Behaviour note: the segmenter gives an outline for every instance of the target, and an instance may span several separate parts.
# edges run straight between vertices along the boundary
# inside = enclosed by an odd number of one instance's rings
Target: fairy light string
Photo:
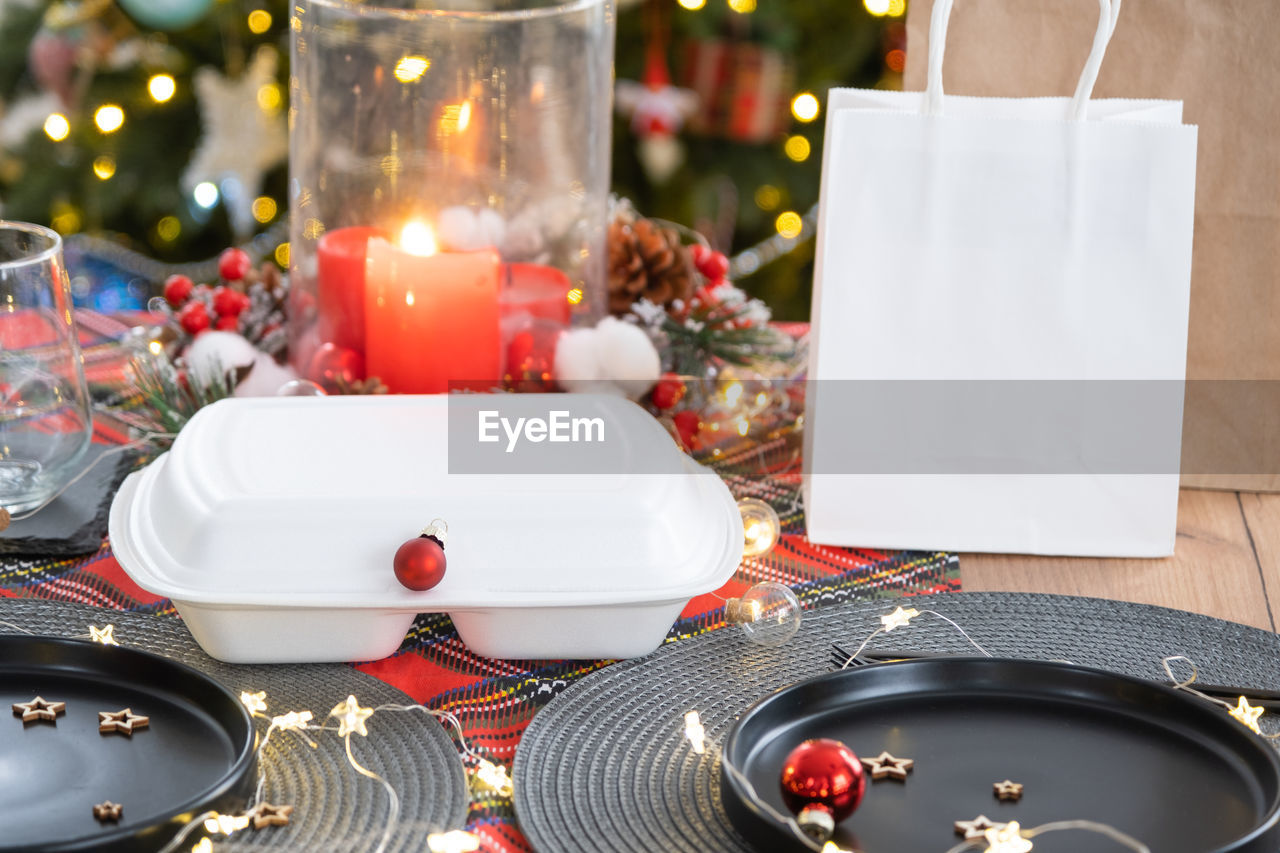
[[[1245,696],[1239,696],[1235,706],[1230,702],[1203,692],[1191,686],[1198,680],[1198,669],[1194,661],[1183,655],[1175,655],[1162,658],[1162,665],[1174,689],[1189,693],[1225,709],[1229,715],[1256,734],[1268,740],[1280,739],[1280,733],[1267,734],[1262,731],[1258,721],[1264,715],[1264,708],[1251,705]],[[1173,662],[1185,662],[1191,669],[1191,675],[1185,679],[1180,679],[1173,673]]]

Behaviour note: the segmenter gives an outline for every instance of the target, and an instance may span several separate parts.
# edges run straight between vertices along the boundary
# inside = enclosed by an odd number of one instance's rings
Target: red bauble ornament
[[[252,266],[252,260],[246,252],[237,248],[229,248],[222,252],[218,261],[219,274],[226,281],[238,281],[243,279],[248,273]]]
[[[220,286],[214,289],[212,296],[212,302],[215,312],[221,317],[225,318],[230,317],[235,318],[249,306],[251,300],[245,295],[227,286]]]
[[[206,308],[202,302],[192,301],[184,305],[177,313],[177,317],[183,329],[189,334],[195,336],[208,329],[212,321]]]
[[[183,304],[190,296],[194,287],[194,283],[188,276],[176,274],[167,278],[163,287],[163,296],[170,306],[177,308]]]
[[[239,319],[235,316],[219,316],[213,327],[220,331],[237,331],[239,328]]]
[[[654,406],[660,410],[669,410],[679,403],[686,391],[686,387],[683,381],[676,374],[668,373],[662,376],[651,392],[651,399]]]
[[[822,841],[830,836],[836,824],[854,812],[860,803],[866,789],[866,779],[861,762],[849,747],[840,741],[822,738],[807,740],[794,749],[785,759],[780,778],[782,798],[805,833]]]
[[[401,584],[410,589],[421,591],[433,588],[443,580],[447,563],[444,551],[447,526],[437,518],[428,526],[419,537],[406,541],[396,552],[393,562],[394,573]]]
[[[306,377],[320,385],[326,392],[332,394],[341,393],[341,384],[349,385],[365,378],[365,365],[363,356],[354,350],[327,341],[317,349],[309,361]]]
[[[701,426],[701,419],[698,413],[690,410],[684,410],[673,415],[672,419],[682,444],[687,449],[694,450],[697,439]]]

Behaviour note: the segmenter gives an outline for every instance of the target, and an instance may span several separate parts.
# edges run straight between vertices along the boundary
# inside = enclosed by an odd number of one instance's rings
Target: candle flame
[[[438,250],[434,234],[430,226],[418,220],[414,220],[407,223],[403,228],[400,235],[400,246],[404,251],[414,255],[427,256],[436,254]]]

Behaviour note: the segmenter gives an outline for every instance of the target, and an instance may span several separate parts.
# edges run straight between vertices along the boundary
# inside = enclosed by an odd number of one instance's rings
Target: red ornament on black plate
[[[446,571],[445,543],[447,538],[447,525],[442,519],[435,519],[423,530],[421,535],[402,544],[395,554],[393,566],[396,577],[403,586],[418,591],[431,589],[440,583]]]
[[[834,831],[835,825],[856,811],[865,792],[866,780],[862,764],[850,748],[840,741],[822,738],[807,740],[795,748],[784,760],[780,781],[782,798],[804,832],[819,840],[826,840]]]

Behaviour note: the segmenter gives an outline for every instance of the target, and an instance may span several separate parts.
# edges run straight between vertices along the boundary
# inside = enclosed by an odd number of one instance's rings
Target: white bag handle
[[[1071,104],[1071,119],[1078,121],[1085,119],[1088,105],[1107,47],[1115,28],[1122,0],[1099,0],[1100,16],[1091,51],[1079,79]],[[947,31],[952,7],[954,0],[935,0],[931,16],[926,96],[924,100],[924,112],[928,115],[941,115],[943,100],[942,69]]]

